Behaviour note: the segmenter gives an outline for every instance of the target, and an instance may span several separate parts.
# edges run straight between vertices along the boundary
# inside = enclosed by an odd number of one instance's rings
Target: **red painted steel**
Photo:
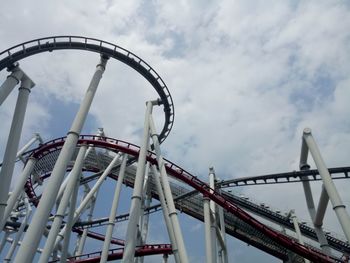
[[[196,177],[192,175],[188,172],[175,164],[165,159],[164,158],[166,170],[168,174],[189,185],[221,206],[231,213],[268,237],[274,240],[284,247],[303,257],[315,262],[324,263],[337,262],[333,258],[313,250],[301,244],[270,228],[257,220],[233,203],[227,200],[219,193],[209,187],[209,185],[201,181]],[[77,145],[86,144],[123,152],[133,156],[138,156],[140,149],[137,145],[120,140],[106,137],[101,141],[101,137],[92,135],[81,135]],[[60,149],[64,143],[66,137],[62,137],[48,142],[33,151],[31,155],[39,159],[46,154]],[[32,187],[31,182],[28,182],[26,186],[26,191],[29,197],[35,199],[36,195]],[[155,153],[151,152],[148,152],[147,157],[147,161],[158,166]]]

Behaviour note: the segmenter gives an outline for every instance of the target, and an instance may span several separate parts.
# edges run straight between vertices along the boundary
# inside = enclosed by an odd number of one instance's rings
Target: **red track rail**
[[[172,254],[172,250],[171,245],[167,244],[156,244],[152,245],[146,245],[139,247],[136,248],[135,252],[135,256],[138,257],[152,255],[166,254],[167,255]],[[69,262],[74,263],[72,262],[79,263],[91,263],[100,262],[102,251],[82,255],[81,256],[68,258]],[[123,248],[119,248],[117,249],[113,249],[109,251],[109,254],[107,259],[108,261],[122,259],[124,249]],[[56,261],[50,261],[53,262],[58,262]]]
[[[189,185],[211,199],[231,213],[268,237],[274,240],[287,249],[292,251],[297,254],[314,262],[325,263],[335,262],[340,261],[315,251],[301,244],[270,228],[257,220],[233,203],[227,200],[219,193],[209,187],[209,185],[203,182],[185,170],[173,163],[165,159],[165,166],[168,174]],[[106,137],[101,140],[101,137],[90,135],[81,135],[77,145],[87,144],[101,147],[116,151],[120,151],[136,157],[139,155],[140,147],[131,143]],[[49,153],[60,149],[64,143],[66,137],[62,137],[48,142],[32,152],[31,156],[39,159],[43,156]],[[35,198],[36,195],[29,180],[26,186],[26,192],[30,198]],[[152,152],[148,152],[147,159],[150,163],[157,165],[156,155]]]

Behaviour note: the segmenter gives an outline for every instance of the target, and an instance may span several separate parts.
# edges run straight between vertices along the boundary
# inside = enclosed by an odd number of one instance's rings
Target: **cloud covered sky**
[[[175,123],[171,134],[163,145],[165,156],[206,181],[208,167],[213,165],[219,177],[223,179],[297,170],[302,131],[306,126],[311,128],[329,167],[348,166],[350,139],[349,101],[350,93],[350,7],[346,1],[325,0],[295,1],[254,1],[250,0],[234,1],[227,0],[219,1],[143,1],[139,0],[121,1],[56,1],[49,4],[45,1],[31,2],[16,0],[3,3],[0,12],[2,18],[0,26],[0,50],[31,39],[55,35],[79,35],[98,38],[115,43],[132,51],[149,63],[162,77],[168,86],[175,104]],[[39,131],[47,139],[65,135],[94,70],[99,56],[82,52],[59,51],[23,60],[20,65],[37,84],[32,92],[23,134],[23,142],[29,139],[32,133]],[[108,136],[128,140],[139,143],[143,123],[144,101],[155,98],[155,93],[147,82],[130,69],[114,61],[110,60],[91,109],[85,132],[90,133],[103,126]],[[308,219],[301,185],[294,184],[282,186],[252,187],[238,190],[257,200],[269,203],[286,211],[294,207],[300,217]],[[15,98],[14,93],[0,110],[0,116],[3,127],[9,127]],[[326,218],[326,228],[341,231],[330,209]],[[339,182],[338,186],[347,205],[350,206],[350,197],[346,192],[347,182]],[[7,129],[1,130],[1,145],[5,144]],[[320,191],[320,184],[314,184],[315,200]],[[1,79],[5,78],[7,72],[0,72]],[[246,260],[241,254],[239,262]]]

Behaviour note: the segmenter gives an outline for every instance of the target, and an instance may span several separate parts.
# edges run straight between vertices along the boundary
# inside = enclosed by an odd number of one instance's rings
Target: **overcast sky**
[[[350,7],[347,1],[303,0],[279,1],[226,0],[220,1],[143,1],[139,0],[121,1],[54,1],[49,4],[45,1],[23,1],[15,0],[2,3],[0,11],[0,51],[25,41],[41,37],[57,35],[79,35],[97,38],[117,44],[137,54],[151,65],[165,81],[173,97],[175,108],[175,122],[172,132],[163,145],[164,156],[206,181],[208,167],[213,165],[219,177],[224,179],[298,170],[302,131],[306,127],[311,127],[328,167],[349,166],[350,128],[350,88]],[[66,134],[98,61],[98,55],[84,52],[68,51],[58,51],[23,60],[20,65],[37,84],[31,94],[23,135],[22,142],[28,141],[33,132],[40,132],[46,141]],[[116,61],[109,61],[84,129],[85,134],[95,132],[98,127],[104,127],[108,136],[139,143],[141,134],[146,100],[155,99],[156,94],[145,80],[126,66]],[[284,211],[294,208],[301,218],[309,219],[300,184],[236,189],[258,201],[268,203]],[[15,91],[0,110],[1,130],[1,154],[5,144],[16,97]],[[349,186],[348,181],[336,182],[346,204],[350,206]],[[340,232],[340,228],[330,208],[325,222],[326,228]],[[236,262],[249,262],[248,256],[235,253]],[[317,201],[321,188],[320,184],[315,184],[313,188]],[[3,81],[8,73],[0,72],[0,76]]]

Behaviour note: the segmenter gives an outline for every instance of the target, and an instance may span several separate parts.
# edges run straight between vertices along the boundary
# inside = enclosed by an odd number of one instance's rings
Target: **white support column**
[[[76,210],[73,217],[72,224],[75,224],[86,207],[95,196],[95,194],[99,189],[102,184],[111,171],[116,165],[116,164],[120,157],[120,156],[119,152],[113,159],[110,164],[109,164],[95,184]],[[59,243],[64,237],[66,233],[66,231],[69,231],[66,225],[59,233],[56,239],[54,248],[55,247],[56,248]]]
[[[62,224],[63,218],[64,220],[66,210],[72,195],[72,193],[79,181],[79,180],[84,162],[86,150],[87,150],[87,146],[83,145],[80,149],[71,172],[71,176],[67,184],[67,187],[65,192],[60,203],[51,226],[50,231],[48,236],[44,247],[43,252],[39,260],[39,263],[45,263],[49,261],[50,256],[53,251],[56,238],[60,230]]]
[[[128,155],[124,154],[122,160],[121,166],[119,172],[117,184],[116,186],[112,204],[109,217],[106,233],[101,256],[100,263],[104,263],[107,262],[108,254],[112,237],[114,225],[115,225],[115,219],[118,207],[120,195],[124,178],[126,168],[127,160],[127,156]]]
[[[317,145],[311,133],[311,129],[304,129],[303,137],[310,151],[314,161],[317,167],[325,188],[331,201],[334,210],[337,216],[348,242],[350,242],[350,218],[340,197],[323,159],[321,155]]]
[[[135,251],[136,243],[137,226],[139,221],[141,204],[142,188],[144,179],[146,158],[147,150],[149,146],[149,117],[152,111],[153,103],[149,101],[146,105],[145,121],[144,122],[143,138],[139,154],[134,186],[133,194],[131,198],[130,216],[129,222],[127,228],[126,236],[125,245],[122,262],[125,263],[134,263],[134,255]]]
[[[228,263],[228,256],[227,245],[225,227],[224,215],[224,211],[223,207],[219,206],[218,210],[219,214],[220,229],[220,233],[222,238],[222,243],[219,244],[221,245],[222,259],[223,263]]]
[[[29,147],[37,141],[40,141],[38,142],[43,143],[43,141],[39,133],[35,133],[33,138],[24,146],[18,151],[16,155],[16,159],[19,158],[24,162],[23,157],[22,159],[21,155],[26,152],[25,151],[29,149]]]
[[[317,209],[314,221],[314,224],[319,227],[323,225],[323,221],[327,207],[329,199],[329,197],[325,188],[323,184],[322,186],[322,190],[318,205],[318,209]]]
[[[3,219],[0,224],[1,231],[4,227],[8,218],[10,215],[18,199],[23,191],[24,186],[28,178],[32,172],[34,168],[37,161],[34,157],[30,157],[27,162],[21,174],[17,183],[16,183],[15,187],[8,200]]]
[[[4,155],[4,158],[0,173],[0,182],[1,180],[0,189],[0,220],[2,220],[4,216],[5,209],[7,204],[8,195],[11,181],[16,159],[16,156],[18,148],[24,120],[27,105],[29,96],[31,89],[35,85],[33,81],[27,77],[22,79],[21,84],[19,91],[14,113],[9,135]]]
[[[79,181],[77,181],[72,192],[70,200],[68,216],[66,226],[65,226],[67,230],[65,233],[64,238],[62,249],[61,257],[60,261],[61,263],[65,263],[68,255],[69,244],[70,242],[70,236],[72,231],[73,223],[74,225],[73,220],[74,212],[76,207],[76,203],[78,194],[79,186],[80,186]]]
[[[212,250],[212,262],[215,263],[217,262],[217,239],[216,230],[217,226],[216,221],[216,204],[214,201],[210,200],[210,224],[211,228]],[[210,193],[213,193],[215,188],[215,172],[213,167],[210,167],[209,170],[209,183],[210,189],[211,187]]]
[[[314,229],[316,234],[322,250],[325,254],[330,255],[331,255],[331,250],[322,227],[318,226],[317,227],[314,223],[315,216],[316,214],[314,202],[311,189],[310,182],[306,180],[308,179],[306,178],[301,178],[307,206],[310,216],[312,223],[313,221]],[[304,139],[302,139],[302,145],[301,150],[300,161],[299,165],[301,171],[310,169],[310,167],[307,162],[308,156],[308,148]]]
[[[65,142],[61,150],[50,177],[42,195],[41,200],[30,224],[26,234],[23,240],[23,244],[18,251],[18,252],[14,261],[16,263],[29,262],[33,261],[35,253],[40,241],[52,208],[55,202],[59,188],[63,180],[67,166],[72,157],[82,128],[86,118],[99,83],[102,77],[107,62],[107,58],[101,56],[100,64],[97,65],[95,72],[75,118],[69,131]]]
[[[15,250],[18,245],[20,239],[26,227],[30,216],[32,211],[29,201],[27,197],[25,197],[24,200],[26,209],[26,213],[24,218],[13,241],[9,250],[4,260],[4,262],[11,262],[12,257]]]
[[[204,220],[205,226],[205,234],[206,254],[206,262],[209,263],[214,263],[214,257],[216,256],[213,252],[213,242],[216,241],[212,239],[211,224],[211,217],[210,204],[210,200],[207,196],[203,197]]]
[[[181,263],[177,246],[173,227],[170,219],[169,214],[168,208],[166,203],[163,190],[161,184],[160,179],[156,168],[153,164],[151,167],[153,175],[153,179],[154,179],[157,191],[161,205],[163,213],[164,220],[166,225],[169,237],[172,247],[172,249],[175,260],[176,263]]]
[[[187,252],[185,247],[181,229],[180,225],[178,220],[177,213],[174,203],[171,190],[168,179],[163,158],[161,154],[160,146],[157,133],[153,119],[152,115],[149,116],[149,121],[151,136],[156,154],[157,158],[158,165],[160,173],[160,177],[161,181],[164,191],[166,202],[168,206],[169,210],[169,216],[173,226],[176,241],[178,248],[181,263],[187,263],[188,259]]]
[[[81,255],[83,252],[87,236],[88,230],[87,228],[84,228],[83,232],[79,238],[77,242],[76,250],[75,251],[74,255],[77,256]],[[87,221],[91,221],[92,219],[95,206],[96,202],[96,198],[98,193],[98,191],[97,191],[91,201],[89,211],[87,217]],[[86,183],[85,185],[84,196],[81,202],[84,200],[90,190]]]
[[[12,72],[7,78],[5,82],[1,85],[0,90],[0,107],[17,84],[19,84],[20,81],[25,74],[23,72],[19,67],[18,64],[11,70]]]

